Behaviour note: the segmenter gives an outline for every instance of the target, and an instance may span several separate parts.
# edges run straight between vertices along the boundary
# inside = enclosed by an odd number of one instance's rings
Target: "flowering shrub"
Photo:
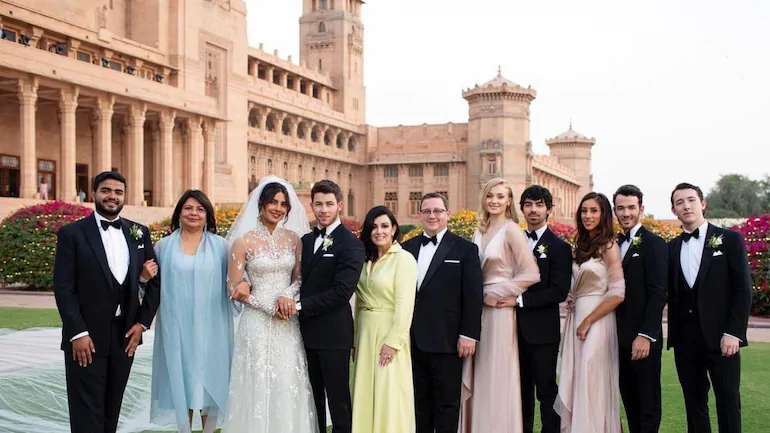
[[[753,283],[754,295],[752,309],[752,315],[770,316],[770,255],[769,251],[770,241],[770,215],[763,215],[748,218],[745,223],[738,226],[729,227],[731,229],[740,232],[744,237]]]
[[[363,223],[359,221],[353,219],[345,218],[341,218],[342,225],[349,229],[356,237],[360,237],[362,229]]]
[[[28,285],[32,289],[53,290],[53,269],[57,235],[62,226],[91,215],[93,210],[86,207],[61,201],[52,201],[43,204],[26,207],[18,210],[0,222],[0,276],[5,284],[19,283]]]

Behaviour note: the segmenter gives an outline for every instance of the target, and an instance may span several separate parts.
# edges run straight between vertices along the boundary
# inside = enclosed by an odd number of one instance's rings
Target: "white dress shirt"
[[[682,246],[680,254],[681,269],[688,284],[690,290],[694,289],[694,285],[697,278],[705,246],[708,226],[708,222],[704,221],[702,225],[698,227],[698,238],[691,237],[687,242],[682,242]],[[722,335],[728,335],[742,342],[742,340],[730,334],[725,333]],[[691,232],[684,230],[687,234]]]
[[[339,218],[336,220],[326,228],[325,236],[319,236],[315,238],[314,245],[314,253],[316,253],[326,237],[329,237],[334,230],[341,224],[341,220]]]
[[[631,239],[635,237],[638,231],[642,227],[642,223],[638,223],[629,231],[629,239],[624,241],[620,246],[621,250],[621,258],[624,258],[626,254],[630,248],[631,243]]]
[[[101,221],[110,221],[97,212],[94,212],[95,219],[105,252],[109,268],[113,276],[119,284],[123,284],[127,276],[129,265],[129,249],[128,244],[122,230],[111,226],[105,231],[101,225]],[[89,335],[88,331],[84,331],[74,336],[70,341]],[[122,314],[119,304],[115,314],[116,317]],[[114,221],[119,221],[121,217],[117,217]]]
[[[437,241],[435,245],[431,242],[425,245],[421,245],[419,252],[417,263],[417,269],[418,273],[417,282],[417,288],[418,292],[426,275],[435,254],[443,238],[449,229],[446,228],[436,234]],[[475,339],[462,335],[460,337],[468,340],[475,341]],[[427,238],[431,238],[424,231],[423,236]]]

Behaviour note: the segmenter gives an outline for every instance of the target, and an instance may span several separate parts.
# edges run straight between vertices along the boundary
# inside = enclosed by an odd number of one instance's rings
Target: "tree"
[[[762,186],[763,182],[752,180],[743,175],[737,174],[727,174],[722,176],[716,183],[714,187],[709,193],[706,198],[707,204],[707,216],[710,218],[726,218],[747,217],[753,215],[761,214],[765,207],[763,202],[765,194],[762,190]]]
[[[770,213],[770,175],[766,174],[763,180],[759,181],[760,187],[761,201],[762,207],[765,212]]]

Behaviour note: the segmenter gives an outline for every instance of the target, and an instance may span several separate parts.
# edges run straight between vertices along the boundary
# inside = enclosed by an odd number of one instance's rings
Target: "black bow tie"
[[[424,246],[431,242],[435,245],[437,245],[437,236],[435,235],[429,238],[425,236],[422,236],[421,240],[422,246]]]
[[[119,219],[115,219],[114,221],[101,220],[100,223],[103,230],[105,231],[111,226],[119,230],[121,229],[121,224]]]
[[[699,228],[690,233],[684,232],[682,234],[682,238],[683,242],[687,242],[692,238],[698,239],[699,237]]]
[[[531,238],[533,241],[537,241],[538,240],[538,236],[536,232],[537,231],[528,232],[530,231],[524,230],[525,233],[527,237]]]
[[[324,237],[326,236],[326,228],[319,229],[318,227],[314,227],[313,230],[314,236],[317,237],[319,236]]]
[[[617,238],[618,245],[622,245],[624,242],[629,241],[630,241],[631,235],[630,237],[630,232],[626,233],[622,232],[619,232],[618,235],[618,240]]]

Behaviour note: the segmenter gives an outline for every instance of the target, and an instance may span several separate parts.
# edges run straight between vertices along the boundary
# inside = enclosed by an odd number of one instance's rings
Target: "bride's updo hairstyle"
[[[272,182],[265,185],[260,195],[258,203],[260,214],[262,213],[269,202],[275,198],[278,193],[283,193],[287,208],[284,221],[288,221],[289,214],[291,210],[291,205],[287,188],[281,184],[276,182]]]

